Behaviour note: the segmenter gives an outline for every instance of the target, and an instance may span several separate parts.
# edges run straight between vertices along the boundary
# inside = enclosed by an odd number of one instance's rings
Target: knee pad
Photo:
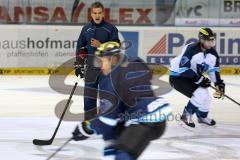
[[[200,87],[198,89],[194,91],[193,95],[190,100],[190,102],[200,110],[200,111],[204,112],[208,112],[211,104],[211,97],[208,91],[208,89]]]
[[[124,151],[128,153],[134,157],[136,159],[140,156],[144,149],[149,145],[150,141],[151,141],[160,137],[164,132],[166,125],[166,121],[162,121],[164,122],[153,123],[135,124],[131,125],[125,129],[117,140],[115,146],[116,149],[119,150]],[[134,135],[134,139],[133,137]]]

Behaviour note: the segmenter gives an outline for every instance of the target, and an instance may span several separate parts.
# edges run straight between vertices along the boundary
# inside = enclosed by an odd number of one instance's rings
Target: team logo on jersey
[[[209,69],[209,65],[204,62],[201,64],[197,64],[197,71],[199,75],[200,75],[208,71]]]

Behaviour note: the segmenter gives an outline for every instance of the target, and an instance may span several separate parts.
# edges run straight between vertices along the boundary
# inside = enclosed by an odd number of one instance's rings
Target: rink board
[[[82,26],[49,26],[27,25],[1,25],[0,30],[1,37],[0,38],[0,74],[5,75],[15,75],[19,74],[34,75],[43,75],[51,73],[56,68],[66,62],[75,58],[76,45]],[[150,63],[160,64],[168,67],[171,59],[180,54],[183,47],[185,45],[192,42],[196,42],[199,28],[197,27],[127,27],[119,26],[119,36],[121,41],[131,41],[131,47],[123,52],[129,56],[139,56],[147,62]],[[216,44],[216,50],[218,51],[223,74],[239,74],[240,62],[240,28],[234,27],[214,27],[213,30],[217,33]]]
[[[53,74],[62,75],[66,75],[70,74],[70,75],[74,74],[73,69],[73,68],[60,69],[60,70],[56,68],[0,68],[0,75],[48,75]],[[230,68],[225,67],[221,68],[221,74],[226,75],[239,75],[240,73],[240,68]],[[161,73],[161,69],[159,69],[155,68],[153,73],[156,74],[160,71]],[[167,74],[168,74],[168,71],[164,73]]]

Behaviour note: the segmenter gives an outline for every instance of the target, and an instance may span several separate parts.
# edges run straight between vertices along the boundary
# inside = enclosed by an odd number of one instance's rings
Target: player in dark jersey
[[[73,133],[73,138],[76,140],[84,140],[94,134],[101,134],[106,144],[104,150],[104,155],[105,159],[124,160],[136,160],[146,148],[152,140],[159,138],[163,133],[165,129],[167,116],[171,114],[171,109],[168,103],[161,98],[155,96],[153,91],[151,88],[151,74],[147,65],[138,57],[133,58],[129,58],[122,54],[119,43],[113,42],[108,42],[101,45],[95,53],[97,57],[94,62],[95,66],[100,67],[103,75],[99,82],[100,104],[98,116],[94,119],[82,122],[78,125]]]
[[[216,50],[213,48],[215,45],[215,33],[209,28],[201,28],[199,32],[199,42],[189,44],[184,47],[181,54],[173,59],[172,59],[171,63],[170,72],[170,84],[178,91],[186,96],[190,98],[190,99],[183,112],[181,119],[185,124],[191,127],[195,127],[195,124],[192,119],[192,116],[195,112],[198,118],[198,122],[212,126],[216,124],[215,120],[208,117],[209,112],[211,104],[211,97],[208,91],[208,87],[210,87],[212,81],[215,85],[217,90],[214,94],[214,98],[223,98],[225,90],[225,85],[220,75],[219,57]],[[208,73],[209,79],[203,76],[204,73]]]

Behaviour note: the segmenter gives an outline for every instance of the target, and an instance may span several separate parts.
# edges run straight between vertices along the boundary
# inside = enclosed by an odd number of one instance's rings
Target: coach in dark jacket
[[[76,54],[75,72],[76,76],[80,76],[82,78],[85,76],[84,102],[85,120],[93,118],[96,113],[96,103],[98,84],[99,79],[101,76],[100,69],[95,67],[93,64],[94,57],[94,53],[99,46],[103,43],[110,41],[115,41],[119,43],[118,30],[114,25],[109,23],[104,20],[104,6],[99,2],[94,2],[91,6],[91,14],[92,20],[82,28],[78,41],[77,45]],[[85,75],[84,73],[83,62],[87,63],[86,64]],[[91,89],[86,89],[88,88],[93,88]],[[92,89],[96,89],[94,90],[94,92]]]

